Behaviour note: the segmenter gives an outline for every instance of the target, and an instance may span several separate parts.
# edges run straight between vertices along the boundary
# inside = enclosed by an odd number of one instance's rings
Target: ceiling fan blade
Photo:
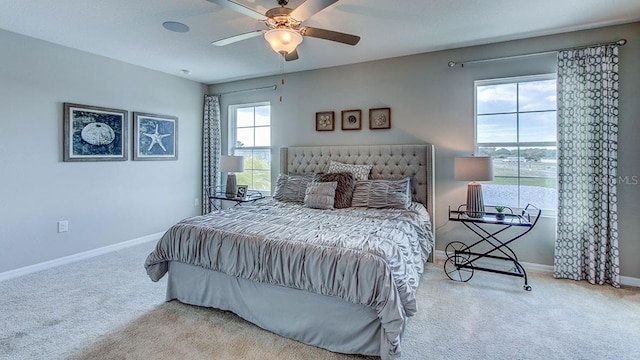
[[[296,20],[302,22],[309,18],[313,15],[321,11],[325,8],[329,6],[338,1],[339,0],[307,0],[302,4],[300,5],[291,12],[290,16]]]
[[[359,36],[338,32],[324,29],[309,27],[304,27],[300,29],[300,33],[305,36],[313,37],[343,43],[349,45],[355,46],[360,40]]]
[[[212,42],[212,45],[220,46],[224,46],[229,44],[259,36],[263,34],[263,30],[257,30],[250,32],[236,35],[222,39]]]
[[[293,61],[298,59],[299,58],[298,56],[297,49],[292,52],[285,55],[285,60],[288,61]]]
[[[253,18],[259,20],[263,21],[267,19],[266,16],[250,8],[238,3],[228,0],[206,0],[208,1],[235,11]]]

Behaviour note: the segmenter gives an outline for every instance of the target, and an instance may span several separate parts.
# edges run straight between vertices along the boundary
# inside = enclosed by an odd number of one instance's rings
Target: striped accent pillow
[[[306,193],[304,200],[304,205],[307,207],[321,209],[334,209],[334,198],[337,185],[337,182],[316,182],[307,184]]]
[[[385,208],[391,208],[408,209],[411,203],[411,196],[410,177],[398,180],[361,180],[356,182],[356,187],[353,196],[352,203],[352,207]]]
[[[337,185],[335,193],[335,197],[334,208],[346,208],[351,207],[351,203],[354,189],[355,189],[355,179],[353,174],[349,172],[341,172],[343,173],[320,174],[316,174],[314,181],[319,182],[329,182],[336,181]]]
[[[358,165],[341,163],[336,161],[331,160],[329,166],[327,173],[349,172],[353,174],[356,180],[367,180],[373,165]]]
[[[280,174],[277,181],[274,197],[276,200],[290,202],[296,202],[303,203],[307,186],[313,179],[313,175]]]

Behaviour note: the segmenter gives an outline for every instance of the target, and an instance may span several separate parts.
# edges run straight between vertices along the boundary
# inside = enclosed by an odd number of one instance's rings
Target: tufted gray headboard
[[[434,194],[435,190],[434,171],[434,148],[432,144],[414,144],[412,145],[364,145],[342,146],[304,146],[282,147],[280,153],[280,173],[312,174],[314,173],[327,172],[330,160],[351,164],[372,164],[373,168],[370,174],[370,179],[393,179],[412,176],[414,182],[413,190],[415,199],[424,204],[432,219],[432,224],[435,224],[435,213]]]

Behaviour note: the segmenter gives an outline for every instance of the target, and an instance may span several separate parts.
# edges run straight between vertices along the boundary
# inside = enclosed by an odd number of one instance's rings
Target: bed
[[[293,179],[309,178],[315,174],[328,172],[335,164],[361,166],[368,168],[367,179],[356,180],[353,203],[363,204],[362,189],[372,186],[398,187],[407,184],[410,201],[405,208],[390,208],[372,205],[326,210],[297,202],[271,198],[259,201],[251,206],[241,206],[183,220],[169,229],[146,260],[145,267],[150,278],[155,281],[168,274],[166,301],[176,299],[184,303],[231,311],[259,326],[280,335],[335,352],[379,356],[384,360],[401,357],[401,343],[407,319],[416,312],[415,295],[425,260],[431,257],[435,247],[434,216],[433,146],[429,144],[410,145],[330,146],[290,147],[281,149],[277,197],[282,195],[281,178],[300,187]],[[337,182],[319,184],[324,189]]]

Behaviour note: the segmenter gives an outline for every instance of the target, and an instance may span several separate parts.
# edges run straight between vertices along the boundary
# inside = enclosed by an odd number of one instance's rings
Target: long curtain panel
[[[558,53],[558,209],[557,238],[555,248],[554,277],[586,281],[594,284],[610,284],[615,287],[620,285],[617,210],[617,149],[618,119],[618,45],[605,45],[586,48],[562,51]]]
[[[219,96],[209,95],[205,95],[204,106],[203,135],[203,151],[202,172],[203,176],[202,181],[203,186],[202,209],[203,214],[209,213],[212,208],[208,198],[208,190],[210,186],[216,186],[220,185],[220,180],[219,171],[221,152],[221,132],[220,105]]]

